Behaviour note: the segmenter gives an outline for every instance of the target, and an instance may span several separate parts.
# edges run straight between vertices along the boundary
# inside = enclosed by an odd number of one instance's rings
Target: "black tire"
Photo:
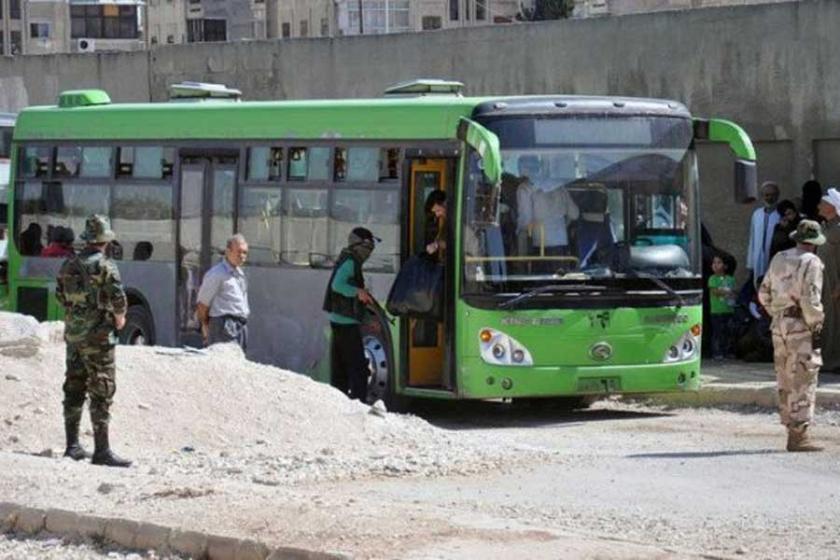
[[[126,323],[123,329],[119,333],[119,340],[121,344],[130,345],[154,345],[154,336],[153,323],[151,315],[145,307],[141,305],[133,305],[128,308],[126,316]]]
[[[406,411],[409,406],[409,399],[395,393],[394,382],[396,373],[393,349],[388,322],[380,307],[376,313],[372,313],[367,322],[362,325],[362,336],[365,353],[369,363],[370,373],[367,399],[370,404],[381,398],[390,412],[399,412]]]

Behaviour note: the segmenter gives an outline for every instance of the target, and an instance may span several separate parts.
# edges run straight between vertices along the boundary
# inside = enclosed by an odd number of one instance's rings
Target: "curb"
[[[0,502],[0,533],[18,533],[31,536],[44,532],[55,535],[77,538],[89,538],[110,543],[132,550],[153,550],[159,554],[175,553],[187,556],[195,560],[347,560],[351,557],[343,554],[313,551],[291,547],[271,547],[262,542],[169,527],[126,519],[95,516],[65,510],[32,508],[7,502]]]
[[[677,406],[699,407],[719,405],[749,405],[773,409],[777,409],[777,389],[775,383],[730,384],[710,383],[702,386],[698,392],[690,393],[674,393],[649,395],[650,400],[662,404]],[[816,402],[817,406],[827,408],[840,408],[840,390],[817,387]]]

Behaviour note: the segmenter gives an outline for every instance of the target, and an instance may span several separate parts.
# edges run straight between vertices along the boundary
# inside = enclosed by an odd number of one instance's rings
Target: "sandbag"
[[[421,318],[440,318],[442,314],[443,276],[443,266],[424,256],[413,256],[404,263],[391,288],[386,305],[387,311],[394,316],[399,316]]]

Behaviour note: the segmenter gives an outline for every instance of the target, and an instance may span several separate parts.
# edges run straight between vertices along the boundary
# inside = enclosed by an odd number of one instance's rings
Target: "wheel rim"
[[[146,345],[147,338],[143,328],[136,327],[131,330],[127,332],[126,340],[128,345]]]
[[[372,403],[379,399],[386,399],[389,375],[387,353],[384,345],[380,339],[375,336],[369,335],[364,337],[363,343],[370,373],[368,380],[368,397]]]

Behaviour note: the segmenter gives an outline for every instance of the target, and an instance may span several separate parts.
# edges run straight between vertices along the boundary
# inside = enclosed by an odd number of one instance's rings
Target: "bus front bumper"
[[[458,397],[471,399],[541,397],[583,395],[595,395],[697,391],[700,386],[700,359],[676,363],[580,366],[511,367],[490,365],[477,357],[464,359],[459,368]]]

